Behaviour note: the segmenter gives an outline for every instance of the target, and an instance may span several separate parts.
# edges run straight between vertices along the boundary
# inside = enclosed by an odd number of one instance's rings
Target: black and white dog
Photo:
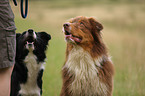
[[[45,32],[35,32],[31,29],[29,29],[29,30],[22,33],[23,34],[17,33],[16,36],[16,57],[15,59],[16,61],[13,72],[12,71],[11,84],[11,95],[9,96],[41,96],[42,94],[42,78],[44,67],[45,60],[46,56],[45,52],[47,48],[48,42],[51,38],[51,36]]]

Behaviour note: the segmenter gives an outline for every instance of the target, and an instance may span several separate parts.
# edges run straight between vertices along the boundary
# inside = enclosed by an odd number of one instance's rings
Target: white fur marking
[[[75,74],[74,80],[70,86],[70,91],[72,92],[73,96],[84,96],[85,93],[85,96],[96,96],[96,94],[100,96],[106,96],[107,94],[107,87],[104,83],[100,82],[98,75],[97,77],[98,71],[98,69],[97,68],[101,67],[101,65],[100,63],[102,62],[103,58],[102,58],[103,56],[97,59],[98,60],[93,60],[93,59],[89,53],[83,50],[84,49],[78,46],[74,46],[74,47],[71,51],[68,57],[68,59],[65,65],[64,64],[64,68],[68,68],[69,72],[73,74]],[[97,65],[98,67],[96,67]]]
[[[33,33],[33,38],[36,39],[37,37],[36,33],[35,32],[34,30]],[[26,37],[27,37],[29,33],[28,34],[28,30],[26,33]]]
[[[24,61],[26,64],[28,71],[28,78],[26,83],[24,84],[19,85],[21,86],[21,88],[19,92],[21,94],[23,94],[31,96],[40,96],[40,89],[37,84],[37,80],[38,72],[42,69],[44,69],[43,63],[38,64],[36,60],[37,60],[37,58],[32,52],[31,50],[28,55],[25,59]]]
[[[67,39],[65,36],[65,40],[66,42],[75,43],[75,41],[71,38]],[[68,31],[71,35],[70,30],[71,32],[71,26],[69,26],[69,31]],[[62,30],[65,34],[65,30],[63,26]]]
[[[33,30],[33,36],[36,40],[37,37],[35,32]]]

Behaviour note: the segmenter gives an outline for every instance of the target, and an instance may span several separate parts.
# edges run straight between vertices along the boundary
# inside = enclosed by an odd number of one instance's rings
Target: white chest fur
[[[100,82],[98,75],[98,69],[96,68],[101,67],[100,61],[101,62],[102,62],[102,58],[98,58],[97,60],[93,60],[93,59],[89,53],[83,50],[84,49],[78,46],[75,46],[71,51],[68,57],[68,59],[64,67],[64,68],[68,68],[69,72],[73,74],[74,74],[74,78],[75,78],[71,85],[70,86],[70,90],[73,94],[73,96],[95,96],[97,95],[102,96],[106,96],[107,86],[104,84]]]
[[[19,92],[20,94],[24,94],[30,96],[40,96],[40,89],[37,84],[37,80],[38,72],[42,69],[44,69],[43,63],[38,64],[37,61],[37,57],[31,52],[29,52],[29,53],[25,59],[24,61],[28,70],[28,75],[27,82],[25,84],[21,84],[20,86],[21,88]]]

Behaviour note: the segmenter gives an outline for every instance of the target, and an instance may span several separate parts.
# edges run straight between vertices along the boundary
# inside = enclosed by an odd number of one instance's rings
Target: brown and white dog
[[[62,72],[63,84],[60,96],[112,96],[113,84],[113,80],[114,68],[110,58],[108,55],[106,46],[104,44],[101,35],[101,31],[103,28],[103,26],[93,18],[92,17],[88,18],[88,17],[79,16],[79,17],[74,18],[67,23],[63,24],[63,29],[67,43],[66,56],[66,60],[64,65],[62,69]]]

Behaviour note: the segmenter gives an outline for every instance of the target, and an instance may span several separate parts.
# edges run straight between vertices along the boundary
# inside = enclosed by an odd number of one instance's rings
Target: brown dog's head
[[[100,32],[103,28],[103,26],[93,18],[92,17],[88,18],[86,17],[81,16],[74,18],[69,21],[68,23],[64,23],[63,25],[63,29],[65,36],[66,41],[69,42],[76,44],[79,44],[92,43],[96,41],[98,42],[98,38],[100,37]]]

